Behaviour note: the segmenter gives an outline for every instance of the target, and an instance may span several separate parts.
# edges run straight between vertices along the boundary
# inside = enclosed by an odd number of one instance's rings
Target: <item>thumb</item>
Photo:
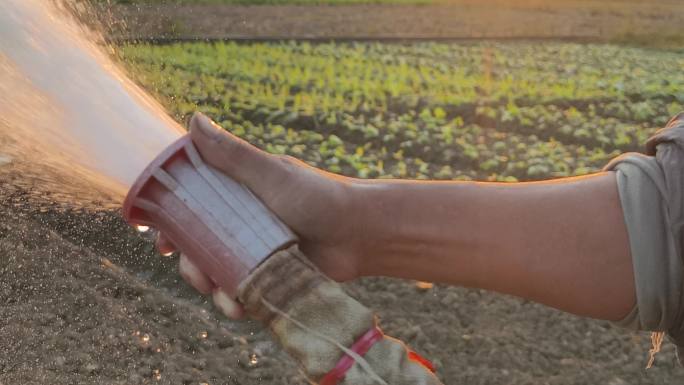
[[[276,157],[252,145],[240,138],[227,132],[202,113],[196,112],[190,122],[190,135],[192,140],[205,162],[221,171],[238,182],[244,184],[258,195],[261,190],[273,184],[273,178],[284,175],[279,161]]]

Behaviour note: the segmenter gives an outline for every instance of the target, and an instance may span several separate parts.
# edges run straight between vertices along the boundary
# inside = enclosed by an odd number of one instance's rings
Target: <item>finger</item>
[[[157,234],[155,245],[160,254],[166,256],[170,256],[176,249],[172,242],[165,236],[161,232]]]
[[[190,134],[193,142],[204,160],[209,164],[224,172],[235,180],[246,185],[258,195],[262,188],[272,187],[274,182],[273,178],[285,178],[282,162],[276,157],[225,131],[206,116],[200,113],[194,113],[190,123]]]
[[[239,319],[243,318],[245,314],[244,309],[238,302],[234,300],[227,294],[223,290],[216,288],[213,292],[212,298],[213,296],[214,305],[227,317],[231,319]]]
[[[183,279],[199,292],[206,295],[211,294],[215,286],[209,277],[200,271],[200,269],[185,255],[181,254],[179,264],[179,272]]]

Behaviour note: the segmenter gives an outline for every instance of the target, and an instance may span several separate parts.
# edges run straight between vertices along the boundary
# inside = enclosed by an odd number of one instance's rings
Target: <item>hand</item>
[[[300,237],[300,249],[325,273],[332,278],[341,281],[353,279],[359,276],[359,265],[362,242],[354,237],[353,225],[358,224],[358,206],[354,202],[353,188],[355,180],[319,170],[289,156],[272,155],[261,150],[222,129],[204,115],[196,112],[190,123],[191,138],[205,162],[246,186],[287,225]],[[222,291],[185,256],[181,256],[179,270],[184,279],[203,294],[213,293],[214,303],[230,318],[240,318],[243,314],[242,308]],[[161,234],[157,241],[157,249],[164,254],[174,251],[172,243]]]

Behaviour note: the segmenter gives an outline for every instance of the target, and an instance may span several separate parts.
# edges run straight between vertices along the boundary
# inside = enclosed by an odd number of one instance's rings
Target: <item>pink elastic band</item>
[[[335,385],[344,378],[347,372],[353,365],[356,361],[350,356],[345,354],[338,362],[336,366],[321,379],[320,385]],[[375,343],[381,340],[384,336],[381,330],[374,325],[351,346],[350,350],[361,356],[365,355]]]

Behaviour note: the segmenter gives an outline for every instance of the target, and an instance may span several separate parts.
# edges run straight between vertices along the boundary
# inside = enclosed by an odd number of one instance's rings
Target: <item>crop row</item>
[[[209,43],[123,46],[120,51],[122,59],[133,69],[136,79],[159,96],[176,118],[184,122],[195,109],[208,113],[224,127],[271,152],[290,154],[332,171],[364,177],[466,178],[496,180],[525,180],[581,174],[597,170],[618,152],[638,149],[647,137],[684,103],[684,60],[681,54],[606,46],[550,43],[542,44],[492,44],[455,45],[427,43],[404,45],[364,43],[336,44],[283,43],[264,44]]]
[[[543,141],[534,135],[527,136],[501,132],[476,126],[464,126],[444,135],[454,135],[453,145],[436,152],[433,146],[424,143],[424,152],[410,151],[402,144],[395,146],[379,145],[371,141],[359,144],[344,140],[333,133],[322,133],[311,130],[296,130],[272,123],[254,124],[248,121],[239,123],[224,120],[222,124],[225,128],[272,153],[292,155],[314,165],[342,174],[362,177],[436,179],[449,179],[506,181],[531,180],[553,177],[580,175],[599,170],[609,159],[617,155],[617,151],[607,152],[599,148],[591,149],[581,145],[566,145],[557,141]]]
[[[654,54],[644,50],[598,45],[560,44],[521,44],[454,45],[429,43],[406,45],[361,43],[347,44],[273,43],[269,44],[207,43],[188,43],[159,46],[125,46],[122,52],[126,59],[143,68],[148,67],[150,76],[171,77],[187,88],[174,90],[180,95],[190,92],[189,98],[197,101],[222,99],[228,94],[236,100],[274,108],[288,107],[304,113],[336,111],[384,111],[397,104],[414,109],[425,103],[440,105],[455,105],[470,103],[522,101],[531,104],[559,100],[583,100],[599,98],[626,99],[635,94],[646,98],[669,96],[684,102],[684,58],[680,55],[666,52]]]

